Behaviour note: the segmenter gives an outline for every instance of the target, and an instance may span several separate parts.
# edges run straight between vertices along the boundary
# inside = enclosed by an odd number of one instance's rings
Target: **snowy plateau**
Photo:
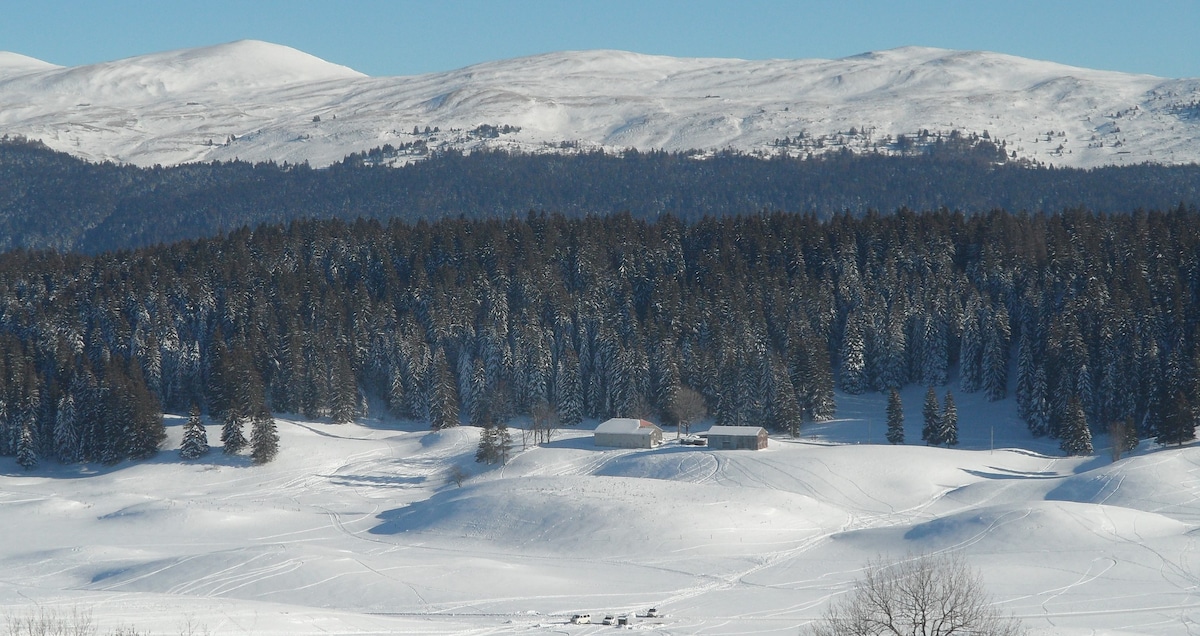
[[[492,148],[531,153],[644,150],[713,152],[726,149],[765,155],[818,153],[837,151],[901,153],[920,133],[986,135],[1016,158],[1058,166],[1081,167],[1150,163],[1179,164],[1200,162],[1200,79],[1174,79],[1085,69],[993,53],[909,47],[832,60],[746,60],[673,58],[616,51],[563,52],[480,64],[454,71],[406,77],[371,77],[287,47],[258,41],[241,41],[71,68],[60,67],[14,53],[0,53],[0,134],[23,136],[86,159],[149,166],[232,159],[325,165],[376,147],[471,150]],[[419,152],[391,157],[398,164],[421,158]]]
[[[110,467],[41,465],[27,473],[11,458],[0,458],[0,614],[22,616],[39,607],[62,615],[78,609],[91,613],[104,634],[123,625],[158,634],[605,634],[614,626],[570,624],[573,614],[631,616],[630,630],[646,634],[794,635],[846,592],[871,558],[946,553],[962,555],[979,573],[998,607],[1022,619],[1033,635],[1196,634],[1200,612],[1200,447],[1162,448],[1148,442],[1116,463],[1107,458],[1100,435],[1095,457],[1063,457],[1053,441],[1032,439],[1016,416],[1013,400],[987,403],[980,394],[959,395],[961,447],[952,450],[919,445],[921,388],[903,391],[908,445],[883,443],[885,400],[880,395],[838,396],[839,419],[806,427],[799,439],[774,435],[765,451],[719,450],[678,444],[669,428],[665,445],[652,449],[604,449],[593,446],[591,421],[524,450],[516,428],[514,454],[505,466],[476,464],[478,429],[466,426],[431,433],[425,423],[366,417],[346,426],[280,417],[281,454],[264,467],[214,451],[195,462],[178,459],[183,417],[167,416],[168,442],[153,460]]]
[[[1200,634],[1200,446],[1160,447],[1149,441],[1115,462],[1098,434],[1094,457],[1064,457],[1055,440],[1033,438],[1017,415],[1014,399],[988,403],[981,393],[957,395],[960,447],[930,448],[919,443],[923,387],[903,390],[907,445],[884,443],[886,398],[837,394],[837,419],[805,426],[798,439],[776,434],[765,451],[724,451],[669,442],[655,449],[597,449],[590,420],[540,445],[521,446],[521,420],[512,421],[515,451],[503,467],[474,462],[480,431],[467,425],[431,433],[428,424],[369,415],[343,426],[279,415],[280,455],[263,467],[215,450],[194,462],[178,458],[184,417],[166,415],[168,442],[148,461],[65,466],[46,461],[27,472],[11,457],[0,457],[0,620],[40,613],[90,612],[103,635],[124,626],[155,634],[352,635],[379,634],[608,634],[617,627],[569,622],[574,614],[631,617],[625,629],[645,635],[795,635],[850,590],[870,559],[946,553],[961,555],[978,571],[999,609],[1019,617],[1035,636]],[[831,61],[751,61],[667,58],[608,51],[558,53],[415,77],[375,79],[282,46],[246,41],[66,69],[12,53],[0,53],[0,134],[20,135],[90,160],[149,165],[235,159],[329,165],[347,154],[381,146],[561,152],[595,149],[738,150],[749,153],[808,152],[776,139],[821,140],[820,151],[888,152],[887,139],[921,132],[987,134],[1019,157],[1066,166],[1196,162],[1200,151],[1200,82],[1093,71],[987,53],[908,48]]]

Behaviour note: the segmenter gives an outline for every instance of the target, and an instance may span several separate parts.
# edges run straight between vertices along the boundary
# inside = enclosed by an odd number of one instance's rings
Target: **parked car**
[[[591,622],[591,618],[590,614],[576,614],[572,616],[570,622],[573,624],[588,624]]]
[[[612,625],[616,624],[616,618],[612,615],[606,615],[603,619],[603,625]]]

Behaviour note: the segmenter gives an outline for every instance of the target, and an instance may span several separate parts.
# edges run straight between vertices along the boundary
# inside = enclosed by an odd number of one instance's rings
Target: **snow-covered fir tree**
[[[1168,397],[1161,400],[1160,413],[1155,441],[1162,445],[1172,444],[1180,446],[1196,437],[1197,416],[1195,410],[1186,395],[1183,391],[1176,391]]]
[[[78,416],[73,393],[67,393],[59,399],[58,409],[55,417],[54,438],[55,453],[60,463],[71,464],[81,460],[80,436],[78,428]]]
[[[866,341],[862,323],[857,314],[853,313],[847,318],[840,354],[839,385],[848,394],[863,394],[870,388],[870,382],[867,374],[866,351]]]
[[[894,387],[889,393],[886,413],[887,417],[887,430],[886,437],[888,442],[892,444],[904,444],[904,420],[903,409],[899,392]]]
[[[481,426],[480,431],[479,440],[475,456],[476,462],[483,463],[492,464],[497,462],[499,455],[497,447],[496,428],[492,422],[488,421]]]
[[[940,421],[941,431],[939,436],[942,443],[949,447],[957,446],[959,442],[958,435],[958,421],[957,408],[952,394],[947,390],[944,399],[943,407],[940,417]]]
[[[1065,416],[1062,426],[1062,433],[1060,439],[1060,449],[1068,455],[1074,456],[1078,455],[1087,456],[1093,453],[1092,435],[1086,419],[1082,403],[1076,395],[1069,398]]]
[[[22,427],[16,451],[16,458],[17,464],[26,470],[31,470],[38,465],[39,459],[36,448],[36,444],[32,430],[32,427],[27,424]]]
[[[927,388],[924,400],[922,412],[923,418],[922,439],[927,445],[936,446],[943,444],[943,428],[941,420],[941,409],[933,386]]]
[[[984,339],[981,360],[982,386],[988,401],[997,401],[1006,398],[1009,354],[1009,343],[1010,331],[1008,314],[1003,304],[999,304],[987,319],[988,329]]]
[[[265,464],[275,459],[279,451],[279,439],[276,422],[272,416],[264,407],[255,412],[251,419],[251,437],[250,441],[251,457],[255,464]]]
[[[208,442],[206,429],[202,422],[200,408],[194,403],[189,412],[189,417],[184,427],[180,453],[181,458],[188,460],[196,459],[208,453],[210,449]]]
[[[232,455],[240,453],[248,444],[244,431],[244,426],[245,422],[242,416],[233,410],[227,410],[224,416],[220,439],[223,444],[223,453]]]

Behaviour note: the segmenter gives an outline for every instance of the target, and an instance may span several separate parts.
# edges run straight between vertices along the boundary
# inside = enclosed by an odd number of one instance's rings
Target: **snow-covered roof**
[[[722,435],[740,437],[738,436],[755,437],[766,430],[761,427],[716,425],[710,428],[705,434],[710,435]]]
[[[657,426],[651,422],[642,419],[626,418],[612,418],[598,425],[595,431],[596,433],[615,434],[615,433],[637,435],[650,435],[654,430],[659,430]]]

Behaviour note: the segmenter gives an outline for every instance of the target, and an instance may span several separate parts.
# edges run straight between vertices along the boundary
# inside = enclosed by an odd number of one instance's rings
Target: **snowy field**
[[[1145,441],[1132,455],[1113,464],[1099,436],[1095,458],[1064,458],[1048,440],[1033,440],[1016,419],[1012,402],[985,403],[980,395],[958,395],[962,446],[954,450],[924,447],[920,441],[922,388],[904,392],[908,446],[885,445],[884,396],[839,396],[839,420],[806,428],[799,440],[774,435],[765,451],[713,451],[670,443],[653,450],[596,449],[587,424],[539,447],[518,448],[506,467],[486,467],[473,461],[479,433],[469,426],[432,434],[420,423],[365,418],[353,426],[279,419],[282,452],[264,468],[215,452],[193,463],[177,459],[183,418],[168,417],[168,447],[150,462],[79,468],[45,463],[27,474],[9,457],[0,460],[0,612],[12,617],[35,610],[92,612],[102,633],[123,625],[158,634],[184,634],[189,624],[215,634],[604,634],[615,627],[567,624],[571,614],[633,616],[631,630],[647,634],[795,634],[852,585],[867,560],[916,553],[960,552],[979,571],[1001,607],[1021,617],[1034,634],[1188,634],[1200,632],[1200,448],[1164,449]],[[455,466],[468,474],[459,486],[451,476]]]

